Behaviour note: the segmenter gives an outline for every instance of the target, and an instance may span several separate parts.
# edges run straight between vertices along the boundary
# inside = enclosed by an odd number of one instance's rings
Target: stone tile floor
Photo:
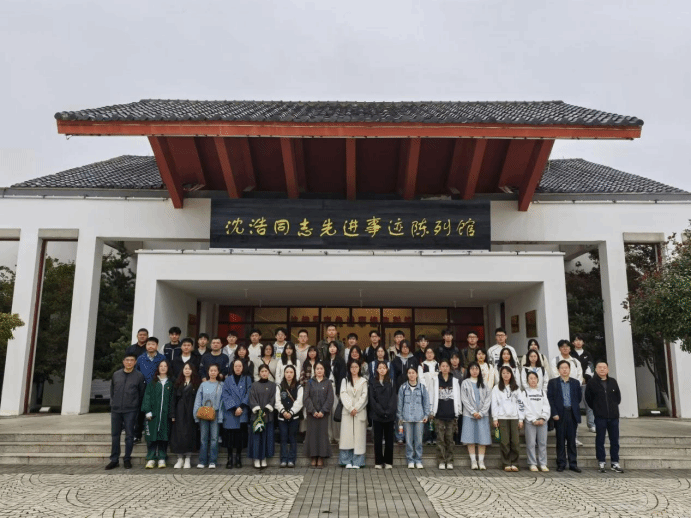
[[[104,471],[102,466],[0,465],[0,517],[11,517],[556,517],[690,517],[690,472],[684,470],[628,471],[624,474],[601,473],[594,471],[536,474],[523,470],[518,473],[505,473],[496,469],[481,473],[467,469],[443,471],[431,467],[421,470],[410,470],[400,467],[387,471],[371,469],[345,470],[332,464],[321,470],[308,468],[291,470],[272,468],[259,472],[254,468],[205,470],[141,469]]]

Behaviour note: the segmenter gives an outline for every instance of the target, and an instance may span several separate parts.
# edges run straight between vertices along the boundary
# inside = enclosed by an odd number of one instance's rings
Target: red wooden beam
[[[281,138],[280,141],[284,167],[288,197],[294,199],[299,198],[299,188],[297,170],[295,152],[292,139],[286,138]]]
[[[231,140],[236,150],[240,160],[246,181],[246,185],[244,189],[248,191],[255,189],[257,184],[250,148],[248,137],[237,137]]]
[[[191,172],[200,186],[206,186],[207,182],[196,143],[197,138],[191,137],[176,137],[168,139],[168,145],[176,165],[176,170],[187,178],[191,178],[189,174]]]
[[[539,184],[552,149],[554,142],[553,140],[540,140],[535,143],[532,153],[519,190],[518,210],[522,211],[527,211],[534,193]]]
[[[416,183],[418,171],[421,142],[421,138],[409,139],[409,144],[407,148],[407,152],[404,172],[404,176],[402,182],[402,195],[404,199],[409,200],[414,198],[416,190]]]
[[[509,178],[516,172],[518,165],[519,164],[525,163],[525,156],[528,148],[528,153],[530,154],[533,148],[531,141],[514,140],[510,140],[508,148],[504,160],[500,176],[498,180],[498,188],[502,188],[508,185]]]
[[[153,151],[161,177],[168,190],[174,207],[179,208],[183,208],[183,194],[182,183],[176,172],[175,165],[167,143],[165,138],[159,137],[149,136],[149,141]]]
[[[294,150],[297,179],[299,191],[303,192],[307,190],[307,186],[304,156],[304,151],[302,139],[298,138],[296,139],[291,139]]]
[[[243,182],[240,178],[240,173],[236,174],[232,165],[231,158],[232,153],[228,148],[227,139],[220,137],[215,137],[214,142],[228,194],[230,198],[240,198],[243,188]]]
[[[194,121],[158,121],[148,122],[132,121],[111,122],[89,121],[57,121],[58,133],[72,135],[127,135],[206,136],[238,137],[245,136],[302,137],[403,137],[407,138],[424,137],[526,138],[531,139],[632,139],[641,137],[642,128],[637,126],[623,127],[561,126],[482,124],[457,125],[451,124],[349,123],[299,123],[255,122],[251,123]]]
[[[478,182],[480,171],[485,153],[487,143],[487,139],[472,139],[471,150],[469,160],[469,167],[467,175],[462,187],[461,195],[463,199],[471,199],[475,194],[476,186]]]
[[[454,194],[458,194],[459,190],[458,186],[463,174],[464,150],[464,139],[455,139],[453,154],[447,178],[447,188]]]
[[[346,160],[346,192],[348,200],[356,200],[356,187],[357,189],[356,181],[356,140],[350,138],[345,140],[346,154],[345,152]]]

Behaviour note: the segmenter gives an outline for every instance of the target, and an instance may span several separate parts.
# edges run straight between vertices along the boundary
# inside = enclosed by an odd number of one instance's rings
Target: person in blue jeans
[[[409,469],[423,469],[422,458],[423,445],[422,440],[423,430],[431,412],[430,398],[426,389],[418,380],[418,370],[412,366],[406,371],[408,381],[399,387],[397,410],[398,423],[403,424],[406,441],[406,456]]]
[[[218,380],[219,374],[219,367],[215,364],[211,364],[208,368],[208,380],[202,383],[197,392],[193,413],[195,417],[195,421],[199,423],[201,443],[199,457],[199,461],[197,468],[201,469],[208,465],[208,468],[215,469],[218,456],[218,442],[219,424],[223,422],[222,397],[222,383]],[[214,420],[202,420],[197,417],[197,413],[201,406],[209,406],[213,407],[215,414]]]
[[[297,383],[297,374],[295,366],[289,364],[284,368],[282,381],[276,388],[275,410],[277,410],[280,435],[280,468],[295,468],[297,456],[297,435],[303,408],[303,387]]]

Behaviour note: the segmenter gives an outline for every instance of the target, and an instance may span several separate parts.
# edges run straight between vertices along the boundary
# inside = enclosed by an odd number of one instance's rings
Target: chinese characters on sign
[[[262,200],[258,199],[224,200],[213,199],[212,204],[211,247],[240,248],[311,248],[336,249],[464,249],[469,250],[490,249],[490,206],[488,201],[363,201],[323,200]]]

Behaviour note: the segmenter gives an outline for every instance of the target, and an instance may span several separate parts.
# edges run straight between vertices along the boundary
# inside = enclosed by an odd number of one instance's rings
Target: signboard
[[[383,200],[361,201],[296,199],[212,199],[210,248],[317,249],[420,250],[490,250],[490,202],[486,200],[474,201],[434,200],[425,201]]]

